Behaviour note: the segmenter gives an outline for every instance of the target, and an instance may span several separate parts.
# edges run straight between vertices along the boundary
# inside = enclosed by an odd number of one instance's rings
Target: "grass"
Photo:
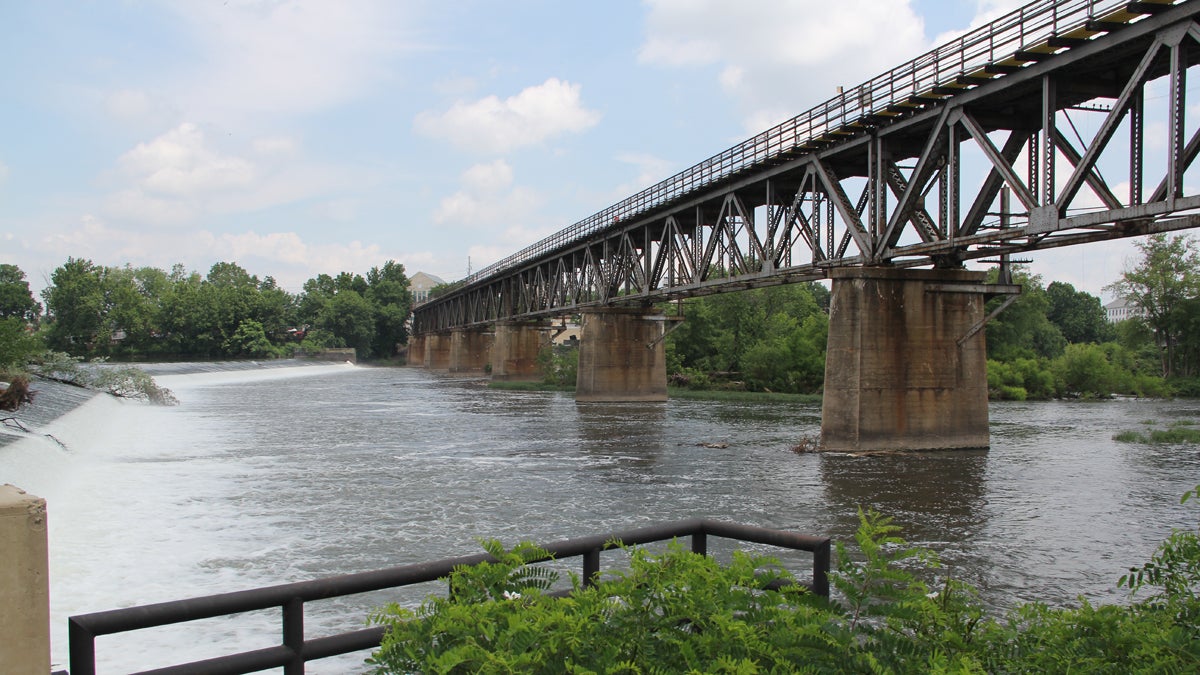
[[[1200,444],[1200,429],[1194,428],[1196,424],[1194,420],[1177,420],[1170,423],[1166,429],[1149,429],[1147,434],[1134,431],[1123,431],[1113,435],[1112,439],[1120,442],[1150,444]],[[1155,424],[1152,420],[1144,420],[1142,424],[1148,426]]]

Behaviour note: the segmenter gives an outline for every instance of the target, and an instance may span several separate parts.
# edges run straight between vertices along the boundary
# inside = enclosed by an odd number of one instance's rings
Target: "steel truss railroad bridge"
[[[916,447],[987,445],[986,376],[981,313],[984,294],[1013,288],[983,289],[983,273],[964,271],[965,261],[1200,226],[1200,194],[1184,180],[1200,149],[1200,125],[1188,123],[1186,75],[1200,60],[1200,0],[1061,0],[1028,4],[691,167],[464,279],[452,291],[415,309],[413,335],[430,366],[428,338],[578,313],[588,315],[631,313],[671,299],[831,277],[834,289],[825,391],[823,439],[851,438],[850,448],[911,437]],[[633,352],[613,342],[626,328],[609,328],[600,334],[609,351]],[[974,429],[966,435],[936,425],[945,416]],[[662,326],[639,337],[651,349],[661,340]],[[617,366],[604,354],[594,372]],[[584,359],[582,351],[578,399],[585,389]],[[888,353],[871,362],[866,353]],[[613,386],[630,381],[622,372]]]

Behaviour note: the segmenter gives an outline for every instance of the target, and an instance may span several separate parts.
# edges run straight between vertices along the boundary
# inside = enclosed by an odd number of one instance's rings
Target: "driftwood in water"
[[[8,384],[0,383],[0,385],[4,385],[0,390],[0,410],[7,411],[15,411],[22,406],[33,401],[34,392],[29,389],[29,382],[27,378],[22,376],[15,376]]]

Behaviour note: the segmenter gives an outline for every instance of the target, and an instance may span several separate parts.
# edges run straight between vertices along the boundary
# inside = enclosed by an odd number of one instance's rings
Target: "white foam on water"
[[[247,383],[318,376],[340,371],[351,372],[361,369],[350,362],[337,363],[305,365],[301,366],[251,370],[229,370],[173,375],[159,375],[154,377],[157,383],[174,391],[206,386],[234,385]]]
[[[48,501],[51,593],[52,660],[56,667],[67,667],[67,618],[73,615],[281,583],[255,564],[279,555],[292,533],[270,537],[271,525],[237,512],[236,483],[271,468],[240,461],[228,451],[237,441],[239,430],[188,406],[187,392],[196,388],[357,371],[354,365],[336,364],[250,371],[234,371],[163,376],[155,379],[180,395],[180,406],[162,407],[100,395],[37,431],[60,440],[62,445],[40,434],[0,447],[0,483],[11,483]],[[99,672],[125,672],[207,658],[240,649],[255,649],[278,644],[278,611],[241,618],[188,623],[182,628],[158,629],[97,639]]]

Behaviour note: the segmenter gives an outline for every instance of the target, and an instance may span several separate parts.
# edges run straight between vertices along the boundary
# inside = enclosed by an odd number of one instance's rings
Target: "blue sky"
[[[292,292],[317,273],[364,272],[391,259],[451,281],[496,260],[758,132],[935,45],[942,38],[1021,4],[1012,0],[662,0],[595,2],[550,1],[302,0],[50,0],[0,5],[0,92],[0,261],[20,265],[36,291],[70,255],[105,265],[183,266],[203,273],[217,261],[235,261],[259,277],[271,275]],[[1035,254],[1035,271],[1097,294],[1118,275],[1133,248],[1125,241]]]

